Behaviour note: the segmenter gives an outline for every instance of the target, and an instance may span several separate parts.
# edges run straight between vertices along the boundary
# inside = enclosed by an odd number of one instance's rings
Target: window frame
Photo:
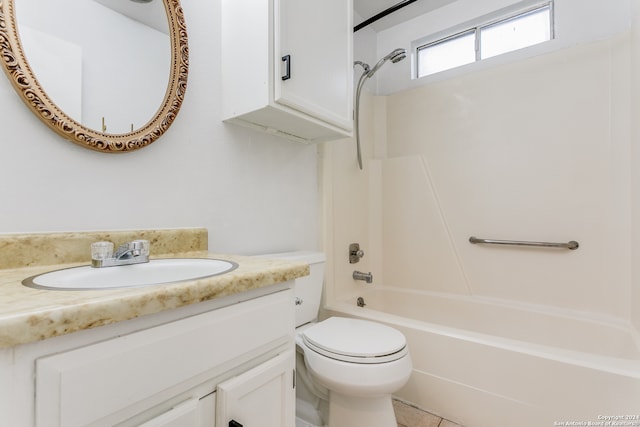
[[[471,65],[482,61],[527,48],[538,45],[544,42],[538,43],[521,48],[505,52],[501,54],[483,59],[481,57],[481,36],[482,30],[503,23],[531,14],[543,9],[548,8],[549,12],[549,40],[544,41],[548,42],[555,39],[554,0],[546,0],[544,1],[537,1],[526,6],[504,11],[498,15],[491,14],[477,20],[439,32],[433,35],[423,38],[412,43],[413,50],[415,57],[413,69],[413,78],[419,79],[431,76],[457,68]],[[420,76],[420,51],[449,41],[467,34],[473,32],[475,40],[475,61],[454,67],[445,69],[437,72]],[[486,19],[487,16],[491,16],[491,19]]]

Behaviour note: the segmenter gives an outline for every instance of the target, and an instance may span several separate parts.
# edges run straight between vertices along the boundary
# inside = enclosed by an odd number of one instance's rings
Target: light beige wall
[[[640,255],[640,144],[640,101],[640,2],[633,2],[633,22],[631,36],[631,66],[632,82],[631,92],[633,101],[631,110],[632,124],[632,134],[631,155],[632,165],[631,186],[633,206],[632,210],[632,319],[638,336],[640,336],[640,262],[638,262]]]
[[[353,270],[369,271],[373,269],[372,260],[376,252],[372,248],[371,230],[377,229],[370,223],[376,214],[369,209],[370,201],[369,185],[370,177],[368,166],[361,172],[357,166],[355,140],[351,138],[345,140],[323,143],[322,148],[324,162],[322,163],[324,204],[325,230],[324,243],[327,254],[325,289],[328,299],[337,298],[341,299],[346,295],[353,295],[362,284],[351,279]],[[357,264],[349,264],[349,243],[359,243],[365,252],[365,257]],[[368,148],[363,157],[370,157]],[[363,109],[367,109],[370,104],[367,102]],[[369,130],[363,126],[366,134]],[[367,117],[366,113],[360,117]]]
[[[439,292],[481,296],[590,312],[627,320],[631,312],[631,153],[630,38],[628,33],[600,42],[576,46],[523,61],[472,73],[380,98],[365,95],[362,113],[365,171],[357,171],[354,142],[349,140],[325,146],[325,157],[331,165],[330,173],[325,167],[325,183],[332,183],[333,245],[335,264],[328,288],[335,297],[354,296],[366,286],[349,278],[354,268],[373,272],[375,284]],[[471,235],[485,238],[552,241],[579,240],[578,251],[479,246],[467,243]],[[367,254],[360,264],[350,266],[345,258],[349,242],[360,241]],[[382,137],[372,130],[381,127],[387,133]],[[381,126],[381,111],[385,112],[386,126]]]
[[[390,285],[437,291],[472,294],[587,311],[628,318],[630,286],[629,116],[630,112],[629,39],[626,35],[600,42],[570,48],[519,62],[432,84],[394,95],[388,98],[388,161],[384,162],[383,174],[385,281]],[[528,249],[472,245],[467,242],[470,236],[498,239],[557,241],[579,240],[581,246],[577,251]]]
[[[376,190],[376,182],[378,174],[372,174],[368,163],[363,170],[358,169],[355,137],[342,140],[320,144],[322,162],[320,167],[322,189],[323,245],[327,256],[325,282],[325,298],[330,300],[355,296],[368,285],[352,280],[353,270],[372,272],[376,281],[381,279],[381,248],[380,192]],[[375,86],[372,79],[367,81],[362,92],[360,118],[362,123],[361,132],[363,159],[370,159],[386,151],[386,113],[383,108],[373,108],[386,104],[385,98],[372,97],[370,90]],[[369,27],[354,33],[354,59],[370,64],[375,64],[375,41],[376,33]],[[349,243],[359,243],[365,252],[365,256],[358,264],[350,264],[348,257]],[[355,88],[363,71],[360,66],[354,66],[354,86]]]

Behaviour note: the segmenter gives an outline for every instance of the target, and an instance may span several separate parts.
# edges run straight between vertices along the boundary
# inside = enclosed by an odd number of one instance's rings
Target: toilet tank
[[[309,263],[310,271],[310,275],[296,279],[294,291],[296,298],[296,327],[316,320],[318,316],[322,296],[322,292],[324,281],[324,269],[326,257],[322,252],[300,251],[296,252],[290,252],[260,255],[260,257],[265,258],[281,259],[291,261]]]

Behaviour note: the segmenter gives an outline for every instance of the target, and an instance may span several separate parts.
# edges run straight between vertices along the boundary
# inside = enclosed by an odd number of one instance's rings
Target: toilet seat
[[[405,336],[398,331],[384,325],[364,320],[338,317],[332,317],[310,327],[302,332],[302,340],[309,349],[324,356],[341,361],[363,364],[371,364],[391,362],[399,359],[408,354]]]

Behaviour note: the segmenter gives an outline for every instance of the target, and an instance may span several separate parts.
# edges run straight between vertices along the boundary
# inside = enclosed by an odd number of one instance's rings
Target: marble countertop
[[[309,274],[308,264],[243,256],[211,254],[205,251],[197,251],[172,256],[226,259],[238,263],[238,268],[225,274],[202,279],[147,287],[101,290],[66,291],[33,289],[22,285],[22,280],[28,277],[54,270],[87,264],[79,263],[0,269],[0,347],[11,347],[71,333],[184,306],[295,279]]]

